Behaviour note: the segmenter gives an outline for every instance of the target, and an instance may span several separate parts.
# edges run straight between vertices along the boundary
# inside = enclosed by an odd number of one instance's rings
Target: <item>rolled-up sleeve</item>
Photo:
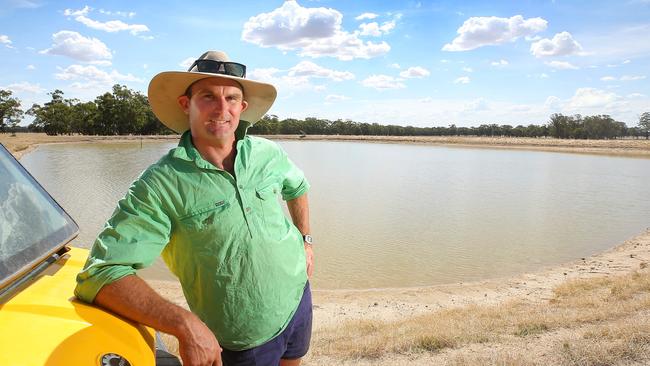
[[[284,201],[288,201],[299,197],[306,193],[309,190],[310,186],[304,174],[289,158],[285,151],[280,148],[281,152],[279,167],[283,177],[281,194]]]
[[[171,222],[155,189],[141,176],[132,185],[124,198],[119,201],[117,207],[99,235],[95,241],[83,270],[78,274],[75,295],[84,302],[92,303],[95,297],[102,287],[126,276],[133,274],[139,269],[150,266],[159,255],[169,241],[171,229]]]

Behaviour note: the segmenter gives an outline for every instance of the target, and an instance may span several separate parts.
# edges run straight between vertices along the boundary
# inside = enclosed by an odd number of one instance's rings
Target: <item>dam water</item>
[[[305,173],[311,183],[310,198],[312,234],[315,240],[316,272],[312,282],[316,289],[404,287],[459,282],[512,275],[585,257],[616,245],[650,226],[650,159],[532,151],[353,142],[309,141],[278,141],[291,158]],[[80,225],[80,236],[71,244],[82,247],[89,247],[129,185],[142,171],[176,144],[167,142],[63,144],[41,146],[20,160],[27,168]],[[142,272],[144,277],[162,279],[172,278],[161,260]]]

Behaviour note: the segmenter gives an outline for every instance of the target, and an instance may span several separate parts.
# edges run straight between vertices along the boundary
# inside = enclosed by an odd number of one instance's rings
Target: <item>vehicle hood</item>
[[[25,285],[8,301],[0,306],[0,365],[103,365],[100,361],[104,354],[117,354],[125,358],[131,366],[155,365],[155,334],[153,330],[77,300],[74,296],[75,278],[84,265],[88,253],[86,249],[73,248],[50,266],[35,279]],[[104,365],[119,365],[114,359]],[[112,355],[103,359],[110,360]]]

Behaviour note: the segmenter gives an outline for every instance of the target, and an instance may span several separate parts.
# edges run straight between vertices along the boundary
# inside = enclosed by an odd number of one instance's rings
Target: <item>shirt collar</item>
[[[199,152],[193,144],[190,131],[189,129],[183,133],[179,141],[178,146],[173,150],[172,157],[188,161],[193,161],[199,168],[212,169],[217,169],[211,163],[202,158]],[[247,136],[247,130],[252,124],[242,120],[235,132],[236,143],[238,147],[241,141]]]

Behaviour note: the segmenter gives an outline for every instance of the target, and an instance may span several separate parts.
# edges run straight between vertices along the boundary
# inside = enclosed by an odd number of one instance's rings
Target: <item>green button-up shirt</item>
[[[307,280],[304,247],[301,233],[284,214],[278,199],[280,193],[285,201],[294,199],[307,192],[309,185],[303,174],[288,158],[285,152],[275,143],[265,139],[245,135],[245,128],[238,130],[237,153],[234,167],[235,177],[204,160],[193,145],[189,131],[183,135],[178,146],[142,173],[122,199],[96,240],[84,269],[77,277],[76,297],[91,303],[101,287],[150,265],[161,254],[169,269],[178,277],[191,310],[200,317],[214,333],[222,346],[232,350],[248,349],[266,342],[284,330],[297,308]]]

